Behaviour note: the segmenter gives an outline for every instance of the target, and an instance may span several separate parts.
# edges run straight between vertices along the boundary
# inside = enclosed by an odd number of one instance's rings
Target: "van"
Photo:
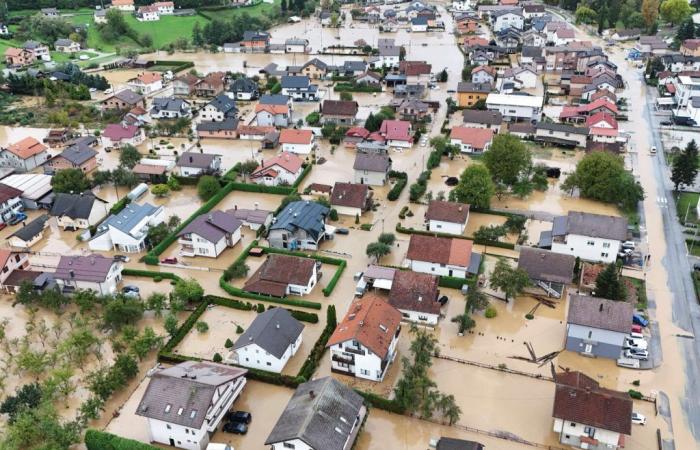
[[[621,357],[617,360],[617,364],[618,366],[630,368],[637,369],[640,367],[640,363],[638,359],[626,358]]]
[[[652,146],[650,150],[650,153],[653,155],[657,153],[657,149],[656,146]]]
[[[366,291],[367,287],[367,283],[364,278],[360,278],[357,283],[355,290],[355,295],[359,297],[362,297]]]

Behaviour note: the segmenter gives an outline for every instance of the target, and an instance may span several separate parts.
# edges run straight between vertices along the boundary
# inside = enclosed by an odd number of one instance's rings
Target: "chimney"
[[[275,327],[277,328],[275,329],[280,329],[280,325],[279,322],[277,322]]]
[[[603,312],[603,303],[601,302],[599,306],[599,312]]]
[[[418,298],[418,302],[422,302],[422,295],[419,295]]]
[[[234,211],[237,211],[237,205],[234,205]]]

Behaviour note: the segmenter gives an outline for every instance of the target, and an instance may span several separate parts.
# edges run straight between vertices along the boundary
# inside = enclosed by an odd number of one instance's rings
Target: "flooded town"
[[[29,1],[0,1],[0,399],[0,449],[374,450],[589,449],[689,450],[700,446],[700,238],[700,127],[700,5],[682,0],[608,2],[516,0],[323,0]]]

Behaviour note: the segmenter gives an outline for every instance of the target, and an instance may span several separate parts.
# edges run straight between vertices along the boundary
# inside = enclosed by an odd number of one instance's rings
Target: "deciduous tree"
[[[469,166],[462,172],[458,185],[449,193],[449,200],[468,204],[475,208],[486,209],[490,208],[490,202],[495,192],[495,189],[490,172],[486,166],[477,163]]]
[[[656,21],[658,17],[659,11],[659,0],[643,0],[642,3],[641,14],[643,18],[645,26],[650,29]]]
[[[680,154],[673,161],[671,173],[671,180],[674,184],[674,188],[677,192],[681,186],[691,186],[694,184],[698,171],[699,160],[698,149],[695,140],[691,140]]]
[[[51,185],[55,193],[81,193],[90,189],[90,181],[82,170],[78,168],[69,168],[58,170],[51,179]]]
[[[660,7],[660,13],[663,20],[671,23],[672,27],[675,23],[679,23],[691,14],[693,10],[687,0],[664,0]]]
[[[529,276],[524,270],[515,268],[504,258],[499,258],[493,271],[492,271],[489,283],[492,288],[502,291],[505,295],[506,301],[519,295],[530,283]]]
[[[489,151],[484,154],[483,161],[491,174],[493,181],[497,183],[501,182],[508,186],[513,186],[532,165],[531,152],[519,138],[506,132],[505,134],[499,134],[494,137]]]

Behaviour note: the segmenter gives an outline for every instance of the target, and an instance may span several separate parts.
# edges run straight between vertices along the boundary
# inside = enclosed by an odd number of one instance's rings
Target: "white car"
[[[97,91],[97,89],[93,87],[91,88],[89,88],[89,92],[93,93]]]
[[[633,412],[632,415],[631,419],[633,424],[644,425],[646,424],[646,417],[640,413],[636,412]]]
[[[108,88],[103,91],[105,95],[106,94],[111,94],[113,93],[113,89],[112,88]]]
[[[641,339],[625,338],[624,345],[623,343],[623,348],[628,349],[632,349],[647,350],[648,346],[647,340]]]
[[[635,247],[635,242],[633,241],[624,241],[621,246],[626,249],[634,249]]]
[[[642,360],[647,360],[648,358],[648,351],[646,350],[628,349],[624,351],[624,355],[626,358],[630,358]]]
[[[644,339],[644,335],[640,333],[632,332],[628,335],[632,338],[635,339]]]
[[[79,56],[79,59],[82,60],[88,60],[90,56],[83,54]]]
[[[656,146],[652,146],[650,150],[650,152],[652,155],[657,153],[657,149]]]

